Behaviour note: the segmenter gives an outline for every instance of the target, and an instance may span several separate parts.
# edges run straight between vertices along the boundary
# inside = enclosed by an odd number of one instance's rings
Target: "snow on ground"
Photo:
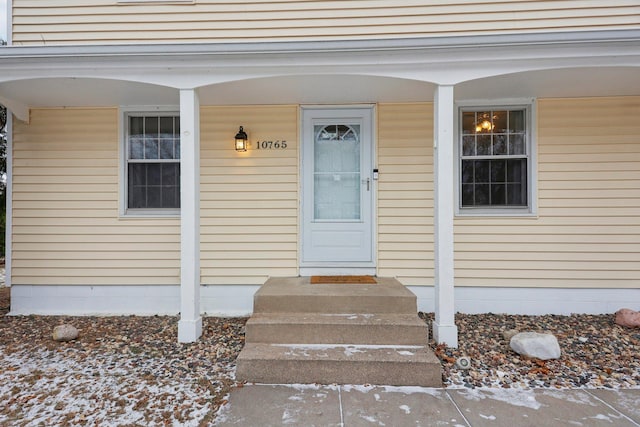
[[[166,425],[197,426],[212,408],[211,403],[215,395],[203,380],[189,373],[178,375],[165,375],[164,362],[157,363],[110,355],[95,354],[92,358],[78,358],[75,349],[64,353],[41,350],[34,353],[21,352],[8,355],[0,353],[0,407],[4,408],[0,414],[0,425],[80,425],[85,424],[128,425]]]
[[[197,343],[181,344],[177,342],[177,317],[165,316],[72,317],[52,316],[8,316],[8,289],[0,287],[0,426],[189,426],[208,425],[235,383],[235,360],[244,343],[244,318],[203,318],[203,335]],[[70,342],[54,342],[51,335],[54,327],[61,323],[71,323],[81,331],[78,339]]]

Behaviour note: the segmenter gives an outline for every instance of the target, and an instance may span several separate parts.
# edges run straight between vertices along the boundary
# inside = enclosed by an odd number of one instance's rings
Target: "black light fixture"
[[[235,150],[238,152],[243,152],[247,151],[247,143],[248,137],[242,126],[240,126],[238,132],[235,136]]]

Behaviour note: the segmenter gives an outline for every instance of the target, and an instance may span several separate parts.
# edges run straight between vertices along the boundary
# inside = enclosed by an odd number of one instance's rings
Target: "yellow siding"
[[[259,107],[205,107],[201,111],[201,263],[203,284],[261,284],[270,276],[297,276],[298,200],[298,119],[296,106],[263,106]],[[252,145],[247,153],[236,153],[233,148],[233,138],[240,125],[244,126]],[[286,140],[287,149],[255,150],[255,141]]]
[[[538,216],[521,218],[456,217],[455,221],[455,258],[457,286],[637,287],[640,282],[640,142],[640,97],[576,99],[544,99],[538,101]],[[16,120],[14,130],[13,235],[13,284],[179,284],[179,219],[119,219],[117,109],[80,109],[33,109],[29,126]],[[298,106],[250,106],[244,107],[203,107],[201,111],[201,261],[203,284],[260,284],[269,276],[297,275],[298,231]],[[396,276],[406,284],[431,284],[433,280],[433,108],[431,103],[379,104],[377,130],[377,165],[380,170],[377,198],[377,259],[379,276]],[[244,125],[253,144],[250,151],[237,154],[232,148],[232,138],[240,125]],[[287,140],[286,150],[255,150],[257,140]]]
[[[640,176],[638,172],[640,161],[640,97],[619,97],[584,99],[545,99],[538,102],[538,181],[539,218],[457,218],[455,222],[456,280],[457,285],[481,286],[485,285],[555,287],[637,287],[640,282]]]
[[[76,284],[80,285],[179,284],[179,221],[175,219],[118,219],[118,172],[119,168],[118,149],[117,109],[100,109],[32,109],[30,125],[15,120],[13,143],[13,179],[12,280],[14,284]]]
[[[380,171],[380,178],[378,184],[378,275],[397,277],[406,285],[433,283],[433,106],[429,103],[417,104],[380,104],[378,110],[378,164]]]
[[[419,0],[304,0],[239,0],[232,2],[219,2],[212,0],[198,0],[192,3],[119,3],[115,0],[13,0],[13,40],[16,45],[49,45],[53,44],[179,42],[234,42],[365,39],[534,32],[640,28],[640,6],[636,0],[458,0],[434,2]]]

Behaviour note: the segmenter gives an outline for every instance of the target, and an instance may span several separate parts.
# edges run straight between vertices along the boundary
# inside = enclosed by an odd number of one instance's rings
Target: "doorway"
[[[302,184],[301,233],[301,268],[332,269],[346,274],[375,269],[373,241],[373,206],[374,202],[373,159],[373,108],[302,108],[302,151],[301,174]]]

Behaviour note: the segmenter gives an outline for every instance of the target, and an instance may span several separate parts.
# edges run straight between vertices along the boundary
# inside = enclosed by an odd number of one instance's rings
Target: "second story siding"
[[[636,0],[462,0],[427,2],[423,0],[273,0],[227,0],[223,2],[210,0],[177,1],[93,0],[13,0],[12,27],[13,45],[115,44],[138,43],[220,43],[240,42],[345,40],[526,33],[566,31],[640,29],[640,3]]]

